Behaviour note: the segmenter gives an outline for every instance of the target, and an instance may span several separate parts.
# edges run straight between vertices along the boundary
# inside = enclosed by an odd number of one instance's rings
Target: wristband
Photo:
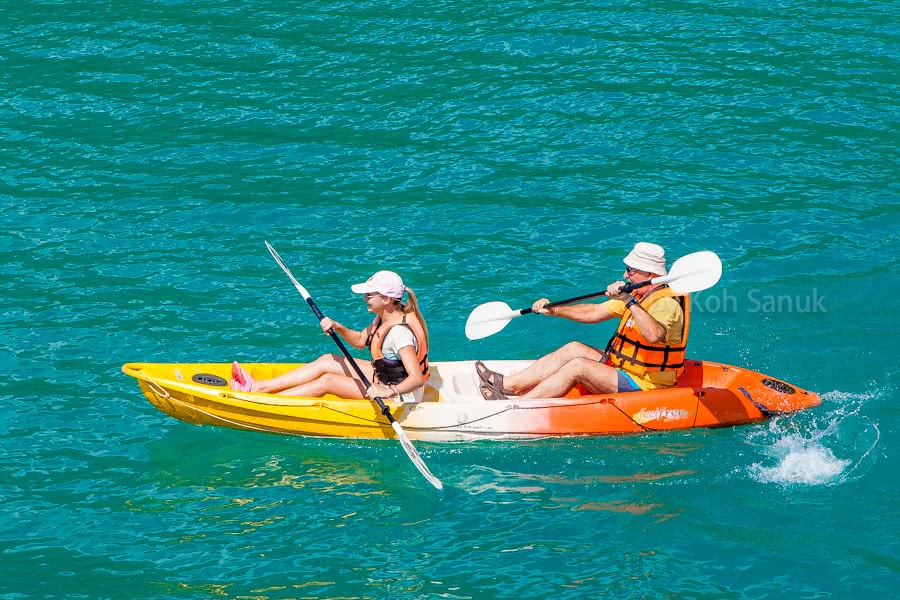
[[[637,299],[632,296],[626,302],[625,307],[629,309],[634,305],[640,303]]]

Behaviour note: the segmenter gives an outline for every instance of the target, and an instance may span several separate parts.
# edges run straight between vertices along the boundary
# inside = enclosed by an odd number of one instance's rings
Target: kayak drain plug
[[[222,387],[227,385],[227,381],[221,377],[211,374],[197,374],[192,377],[193,382],[211,386],[218,386]]]

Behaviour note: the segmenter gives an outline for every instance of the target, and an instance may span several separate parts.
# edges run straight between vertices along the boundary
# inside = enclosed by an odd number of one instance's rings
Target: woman
[[[319,397],[329,394],[351,399],[399,397],[403,402],[415,402],[421,400],[422,388],[428,377],[427,372],[428,335],[425,322],[420,312],[416,296],[412,289],[405,287],[399,275],[391,271],[378,271],[364,283],[351,286],[352,291],[363,296],[370,312],[376,314],[373,322],[362,331],[356,331],[328,318],[321,321],[323,332],[333,330],[355,348],[369,347],[372,357],[372,362],[354,359],[372,385],[366,390],[345,357],[332,354],[323,355],[314,361],[275,379],[255,381],[236,361],[232,366],[231,388],[239,391],[282,394],[294,396]],[[405,292],[409,298],[407,304],[401,303]]]

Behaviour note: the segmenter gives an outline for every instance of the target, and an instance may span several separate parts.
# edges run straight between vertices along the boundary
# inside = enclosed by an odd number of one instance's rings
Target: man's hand
[[[608,286],[606,294],[608,298],[616,300],[627,301],[630,295],[626,292],[622,292],[622,288],[626,285],[624,281],[616,281]]]
[[[533,303],[532,307],[532,311],[536,314],[542,314],[551,316],[555,314],[555,308],[547,308],[546,306],[551,302],[546,298],[542,298]]]

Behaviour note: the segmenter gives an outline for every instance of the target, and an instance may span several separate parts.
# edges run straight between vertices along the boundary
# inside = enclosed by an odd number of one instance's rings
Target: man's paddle
[[[401,427],[380,397],[376,397],[375,400],[381,412],[388,420],[395,432],[404,450],[415,466],[436,489],[440,490],[444,488],[442,482],[433,475],[424,462]],[[325,318],[307,291],[295,278],[275,249],[266,241],[266,246],[275,260],[288,276],[298,291],[308,304],[320,322]],[[334,330],[330,329],[328,333],[337,345],[364,385],[367,390],[371,384]]]
[[[623,291],[628,292],[648,285],[667,284],[677,294],[686,294],[707,289],[716,284],[721,277],[722,265],[718,256],[712,251],[700,251],[685,256],[675,261],[667,275],[636,284],[625,284]],[[471,313],[466,321],[465,333],[468,339],[475,340],[487,337],[503,330],[511,319],[534,312],[531,307],[513,311],[505,302],[496,301],[479,305]],[[547,304],[547,308],[558,306],[606,295],[605,291],[588,294]]]

